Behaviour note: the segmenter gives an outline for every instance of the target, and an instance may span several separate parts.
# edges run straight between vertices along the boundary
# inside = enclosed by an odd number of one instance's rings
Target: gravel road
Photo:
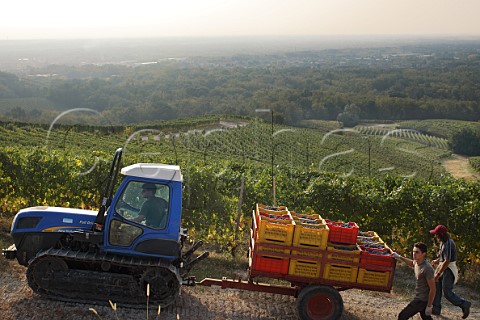
[[[218,320],[233,319],[245,320],[250,319],[297,319],[295,308],[295,301],[294,297],[236,290],[205,287],[187,287],[182,289],[182,295],[176,300],[175,304],[161,311],[160,315],[157,314],[157,306],[152,306],[147,318],[146,309],[129,309],[118,307],[116,314],[106,301],[104,305],[90,305],[60,302],[46,299],[34,294],[26,284],[24,267],[19,266],[13,262],[9,262],[6,272],[0,273],[0,319],[4,320],[45,319],[109,319],[129,320],[141,319],[189,319],[193,320],[206,319]],[[405,297],[396,292],[385,293],[357,290],[353,289],[341,292],[345,309],[341,319],[356,320],[370,319],[381,320],[396,319],[398,313],[408,302]],[[470,319],[480,319],[478,295],[459,287],[458,292],[466,295],[471,299],[476,298],[473,302],[473,306]],[[461,319],[461,310],[445,303],[444,314],[434,319]],[[94,314],[89,308],[94,308],[98,315]]]

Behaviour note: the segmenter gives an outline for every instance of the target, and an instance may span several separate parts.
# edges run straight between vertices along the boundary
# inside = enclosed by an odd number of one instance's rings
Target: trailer
[[[343,252],[328,247],[324,249],[300,247],[296,245],[287,246],[279,244],[264,242],[258,234],[260,230],[257,218],[253,212],[249,251],[249,262],[248,277],[245,281],[239,278],[229,279],[225,278],[219,279],[206,278],[196,284],[204,286],[217,286],[223,289],[232,289],[261,292],[292,296],[296,298],[296,308],[300,319],[316,320],[339,319],[343,312],[343,300],[339,292],[351,289],[357,289],[384,292],[390,292],[392,288],[396,261],[389,255],[362,254]],[[275,284],[258,282],[262,279],[282,280],[283,284]]]

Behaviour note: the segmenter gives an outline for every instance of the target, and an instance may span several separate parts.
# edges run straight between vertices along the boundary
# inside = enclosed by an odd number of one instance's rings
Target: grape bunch
[[[346,228],[350,229],[354,227],[351,224],[343,222],[331,222],[332,225],[336,227],[342,228]]]
[[[291,220],[290,216],[288,215],[280,215],[270,214],[262,212],[260,212],[260,216],[270,219],[275,220]]]
[[[385,249],[385,245],[378,242],[366,242],[363,244],[362,245],[367,248],[380,249]]]
[[[267,206],[263,207],[267,210],[274,211],[286,211],[284,210],[279,207],[269,206]]]
[[[320,220],[311,218],[308,219],[300,218],[295,219],[302,224],[314,224],[319,225],[317,224],[322,224],[322,222]]]
[[[297,217],[301,219],[312,220],[319,220],[316,218],[318,215],[313,216],[305,214],[296,214],[296,218]]]
[[[373,237],[369,237],[359,236],[357,237],[357,241],[362,242],[360,243],[371,242],[378,242],[373,239]]]
[[[382,250],[378,249],[366,248],[366,251],[371,254],[379,255],[384,256],[390,256],[390,254],[389,250]]]

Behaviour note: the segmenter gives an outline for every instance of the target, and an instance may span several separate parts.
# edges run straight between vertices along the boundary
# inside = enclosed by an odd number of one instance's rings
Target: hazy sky
[[[85,0],[79,1],[57,0],[2,0],[0,12],[0,40],[14,39],[61,38],[114,38],[137,37],[192,36],[292,35],[313,35],[402,34],[455,35],[459,34],[472,35],[480,35],[480,0],[170,0],[166,1],[160,0]]]

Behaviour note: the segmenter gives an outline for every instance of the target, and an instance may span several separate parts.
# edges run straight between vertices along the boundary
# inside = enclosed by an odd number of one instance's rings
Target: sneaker
[[[433,309],[432,311],[432,315],[440,315],[441,313],[441,311],[439,310]]]
[[[462,319],[466,319],[469,315],[470,312],[471,302],[465,300],[464,305],[462,308],[461,306],[463,313]]]

